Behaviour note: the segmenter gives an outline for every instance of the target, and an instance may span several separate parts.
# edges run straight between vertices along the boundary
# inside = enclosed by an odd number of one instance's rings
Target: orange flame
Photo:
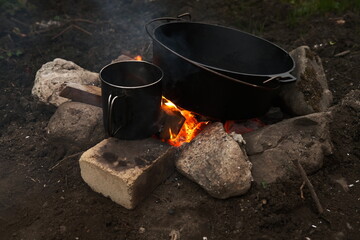
[[[135,57],[133,58],[138,61],[142,61],[142,57],[139,55],[138,55]]]
[[[182,126],[178,134],[173,133],[170,128],[169,131],[170,138],[166,140],[165,141],[171,145],[178,147],[182,145],[182,144],[186,142],[187,143],[191,141],[208,123],[209,122],[199,122],[196,117],[195,114],[190,111],[182,109],[178,107],[173,103],[169,100],[164,97],[162,97],[162,109],[166,112],[180,112],[180,113],[185,119],[185,121]]]

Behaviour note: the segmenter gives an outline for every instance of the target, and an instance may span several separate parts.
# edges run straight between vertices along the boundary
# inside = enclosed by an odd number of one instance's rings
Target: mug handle
[[[112,118],[113,112],[113,107],[115,100],[119,98],[118,96],[112,96],[112,94],[110,94],[108,98],[108,105],[107,103],[108,109],[107,107],[108,112],[107,116],[108,130],[108,135],[111,137],[115,136],[117,133],[122,127],[123,126],[119,126],[119,128],[114,131],[113,126],[113,122]]]

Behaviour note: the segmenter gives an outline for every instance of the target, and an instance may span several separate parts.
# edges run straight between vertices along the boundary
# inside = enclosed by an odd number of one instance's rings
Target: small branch
[[[69,22],[84,22],[88,23],[95,24],[95,22],[87,19],[77,18],[75,19],[70,19]]]
[[[297,159],[292,162],[298,167],[299,172],[306,184],[309,189],[311,195],[316,205],[317,209],[320,214],[322,214],[324,210],[320,202],[318,197],[312,184],[308,178],[306,173],[299,161]]]
[[[69,188],[68,183],[67,175],[65,175],[65,183],[67,190]]]
[[[300,187],[300,195],[303,200],[305,199],[303,191],[303,189],[305,185],[305,181],[303,181],[302,185]]]
[[[29,25],[17,19],[12,17],[10,20],[12,20],[12,21],[17,23],[23,26],[28,27],[29,27]]]
[[[59,33],[52,37],[52,41],[53,40],[57,38],[63,34],[67,31],[73,28],[74,28],[88,35],[92,36],[92,33],[89,32],[82,28],[77,25],[73,24],[71,24]]]
[[[59,33],[52,37],[52,41],[53,40],[57,38],[67,31],[71,29],[72,27],[72,25],[69,26],[64,29]]]
[[[59,28],[63,27],[63,24],[59,25],[61,26],[56,26],[47,28],[42,30],[34,31],[31,32],[30,35],[39,34],[45,33]]]
[[[62,159],[53,166],[51,168],[50,167],[48,171],[50,171],[54,169],[60,165],[60,164],[66,160],[67,160],[82,154],[84,151],[83,151],[76,153],[68,156]]]
[[[83,32],[84,33],[89,35],[92,36],[92,33],[89,32],[82,28],[77,25],[73,24],[72,26],[77,29]]]
[[[346,51],[341,52],[333,56],[336,57],[341,57],[346,55],[350,53],[351,51],[350,50],[346,50]]]

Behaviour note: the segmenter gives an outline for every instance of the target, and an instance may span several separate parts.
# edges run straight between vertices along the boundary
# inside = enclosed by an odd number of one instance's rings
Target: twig
[[[176,230],[173,229],[169,234],[170,240],[180,240],[180,231]]]
[[[92,33],[91,33],[80,27],[78,25],[72,24],[72,28],[73,27],[91,36],[92,36]]]
[[[50,171],[57,167],[58,166],[63,162],[68,159],[70,159],[79,155],[83,153],[85,151],[81,151],[81,152],[76,153],[68,156],[64,158],[59,161],[53,166],[51,168],[50,167],[48,171]]]
[[[68,184],[67,175],[65,175],[65,180],[66,188],[68,189],[69,188]]]
[[[341,57],[346,55],[350,53],[351,51],[350,50],[346,50],[346,51],[341,52],[333,56],[336,57]]]
[[[29,25],[17,19],[12,17],[11,19],[12,21],[17,23],[23,26],[28,27],[29,27]]]
[[[53,40],[60,36],[64,33],[72,28],[72,25],[69,26],[64,29],[59,33],[52,37],[52,41]]]
[[[303,181],[302,185],[300,187],[300,195],[303,200],[305,199],[303,191],[303,189],[305,185],[305,181]]]
[[[60,26],[57,26],[51,27],[41,30],[31,32],[31,34],[40,34],[48,32],[53,30],[56,29],[60,28],[64,26],[62,23]]]
[[[316,205],[317,209],[320,214],[322,214],[324,210],[320,202],[318,197],[312,184],[308,178],[306,173],[299,161],[297,159],[293,161],[294,163],[297,167],[302,177],[306,184],[309,189],[311,195]]]
[[[95,24],[95,22],[87,19],[77,18],[75,19],[70,19],[69,22],[84,22],[88,23]]]
[[[57,38],[63,34],[67,31],[73,28],[74,28],[82,32],[91,36],[92,36],[92,33],[89,32],[82,28],[77,25],[73,24],[70,25],[64,29],[59,33],[52,37],[52,41],[53,40]]]

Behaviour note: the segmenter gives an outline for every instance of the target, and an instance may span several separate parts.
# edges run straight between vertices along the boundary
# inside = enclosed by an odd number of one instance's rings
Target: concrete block
[[[150,138],[142,140],[130,141],[113,138],[109,138],[104,140],[95,146],[83,153],[79,161],[83,180],[95,191],[109,198],[115,202],[128,209],[133,209],[145,198],[160,184],[174,172],[174,160],[177,154],[176,149],[158,140]]]

